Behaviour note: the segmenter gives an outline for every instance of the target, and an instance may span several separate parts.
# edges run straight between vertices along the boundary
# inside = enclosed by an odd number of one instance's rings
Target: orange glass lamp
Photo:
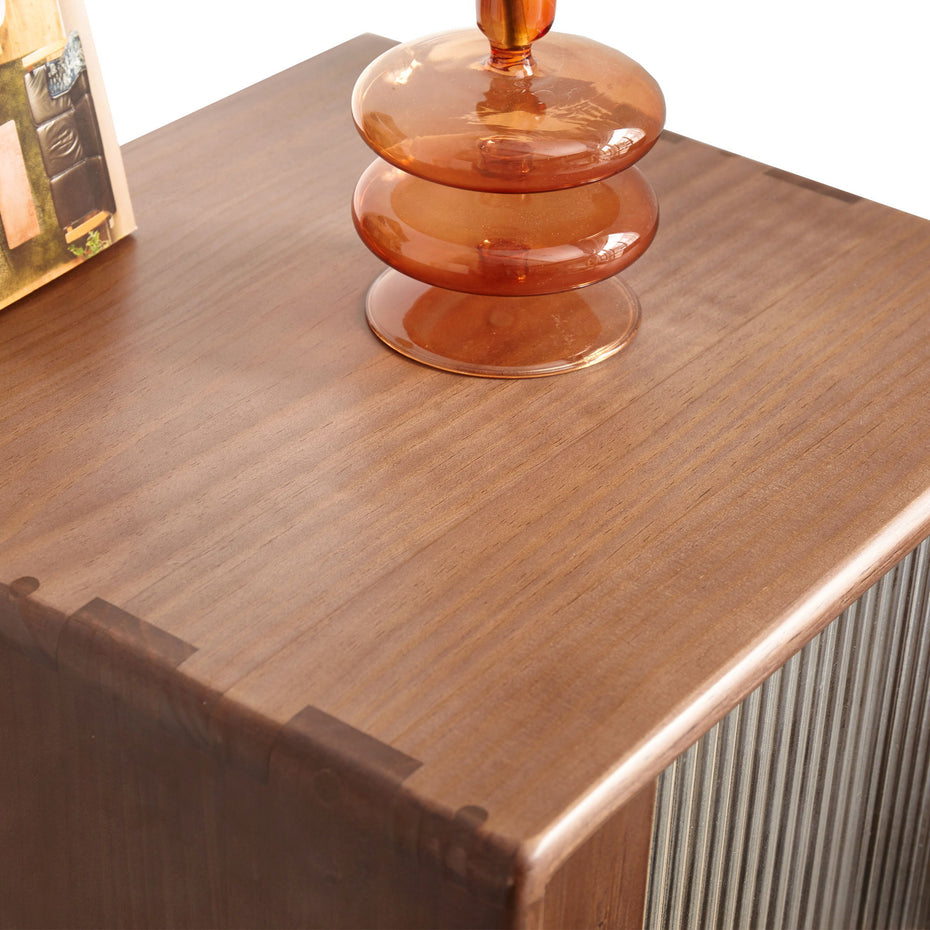
[[[359,76],[352,97],[353,118],[363,138],[379,157],[360,177],[353,199],[353,219],[361,239],[389,267],[367,293],[367,319],[374,333],[399,353],[436,368],[478,376],[512,378],[548,375],[585,367],[611,356],[631,340],[640,322],[637,295],[615,275],[642,255],[655,235],[659,213],[653,188],[634,165],[656,141],[664,123],[665,105],[659,86],[643,68],[616,50],[580,36],[550,33],[556,0],[477,0],[478,30],[456,31],[401,44],[379,57]]]

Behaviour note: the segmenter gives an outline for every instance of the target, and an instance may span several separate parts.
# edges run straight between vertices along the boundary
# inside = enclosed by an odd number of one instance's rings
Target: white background
[[[767,0],[627,0],[559,0],[554,30],[586,35],[619,49],[645,66],[660,83],[668,101],[667,128],[716,146],[930,219],[930,0]],[[132,0],[85,0],[119,139],[123,143],[366,31],[402,41],[435,32],[474,26],[474,0],[238,0],[167,0],[145,4]]]

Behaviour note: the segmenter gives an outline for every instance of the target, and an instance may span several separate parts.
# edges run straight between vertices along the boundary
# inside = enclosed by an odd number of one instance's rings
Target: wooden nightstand
[[[140,232],[0,314],[0,727],[0,922],[5,926],[633,926],[642,921],[657,776],[697,739],[930,533],[930,224],[666,132],[643,166],[658,192],[663,219],[655,245],[626,275],[643,301],[643,327],[616,358],[569,376],[514,382],[461,378],[418,366],[385,349],[364,325],[364,292],[381,267],[356,238],[348,210],[354,181],[372,158],[352,127],[347,100],[356,75],[389,42],[368,35],[131,143],[124,152]]]

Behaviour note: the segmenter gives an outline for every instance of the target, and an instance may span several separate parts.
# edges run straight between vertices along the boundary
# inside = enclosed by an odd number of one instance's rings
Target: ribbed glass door
[[[645,924],[647,930],[722,928],[737,930],[852,930],[856,928],[930,928],[930,544],[924,542],[675,762],[659,779]]]

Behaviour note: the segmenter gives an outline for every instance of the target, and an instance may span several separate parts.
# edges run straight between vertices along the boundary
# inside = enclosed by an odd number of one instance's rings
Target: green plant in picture
[[[78,258],[85,259],[95,255],[107,247],[108,243],[102,239],[98,230],[94,230],[89,233],[84,241],[83,245],[73,244],[69,246],[69,251]]]

